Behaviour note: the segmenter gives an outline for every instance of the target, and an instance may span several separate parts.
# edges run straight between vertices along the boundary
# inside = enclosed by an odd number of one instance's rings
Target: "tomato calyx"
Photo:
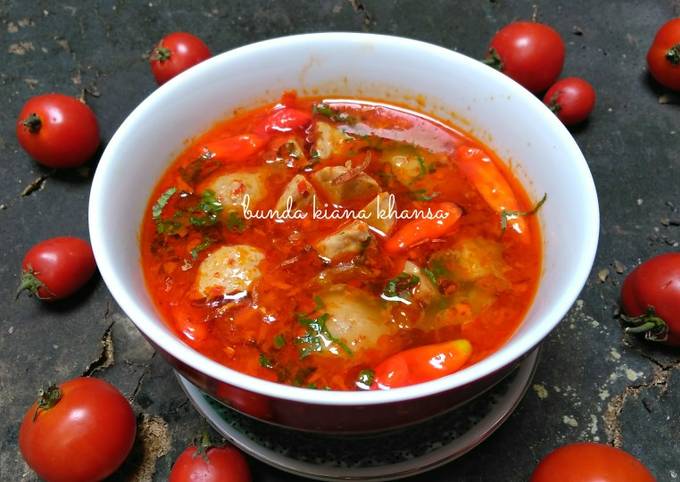
[[[38,394],[38,398],[33,418],[34,423],[38,416],[40,411],[47,411],[54,407],[62,398],[62,393],[60,388],[56,384],[51,384],[48,388],[39,390]]]
[[[27,128],[29,132],[34,133],[38,133],[42,126],[42,121],[40,117],[35,113],[31,113],[27,118],[22,121],[22,125],[23,125]]]
[[[195,438],[194,443],[196,450],[192,457],[195,458],[199,456],[203,458],[206,463],[210,463],[210,461],[207,454],[208,450],[214,447],[207,432],[203,432],[200,436]]]
[[[490,48],[486,56],[481,62],[497,70],[502,72],[504,68],[504,65],[496,49]]]
[[[33,268],[29,265],[26,270],[22,272],[20,284],[16,292],[16,300],[23,291],[28,291],[30,295],[36,296],[40,299],[44,299],[39,295],[39,290],[42,289],[53,295],[49,289],[37,276],[39,273],[33,270]]]
[[[159,45],[159,46],[155,48],[151,59],[159,62],[162,63],[170,59],[172,55],[172,53],[170,49]]]
[[[551,98],[550,101],[547,106],[548,106],[549,110],[555,114],[557,114],[561,111],[562,107],[559,103],[558,101],[559,93],[555,93]]]
[[[665,56],[666,60],[672,64],[672,65],[676,66],[680,65],[680,43],[675,45],[666,51]]]
[[[657,315],[653,306],[648,306],[645,314],[634,317],[630,317],[625,315],[621,315],[621,319],[628,325],[625,329],[625,333],[631,333],[638,334],[643,333],[646,340],[656,342],[664,342],[668,340],[669,332],[668,323]]]

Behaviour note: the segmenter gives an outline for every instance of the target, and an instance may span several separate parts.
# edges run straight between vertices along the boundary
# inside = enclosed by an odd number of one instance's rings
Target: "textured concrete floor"
[[[587,159],[599,191],[602,217],[601,242],[593,272],[578,302],[544,345],[543,359],[531,389],[515,414],[493,437],[461,460],[412,480],[417,481],[525,481],[539,459],[557,445],[578,440],[597,440],[623,447],[644,461],[662,482],[680,479],[680,354],[625,338],[613,315],[622,278],[644,257],[678,248],[680,227],[661,221],[680,218],[680,107],[657,102],[663,92],[646,76],[643,58],[657,26],[680,13],[678,0],[638,1],[416,1],[340,0],[316,2],[261,0],[193,3],[163,1],[137,2],[28,2],[0,0],[0,220],[2,243],[0,265],[0,481],[35,480],[17,452],[18,421],[43,382],[90,374],[112,381],[132,400],[141,428],[134,456],[112,480],[165,480],[174,459],[203,424],[184,397],[167,365],[155,355],[115,304],[101,280],[96,279],[75,299],[47,306],[26,297],[13,301],[21,257],[35,241],[61,234],[87,236],[86,208],[92,172],[51,173],[32,162],[18,146],[14,133],[14,119],[27,97],[50,90],[83,96],[98,115],[105,143],[130,111],[156,87],[144,56],[164,33],[183,29],[201,35],[216,53],[262,39],[295,33],[331,30],[380,32],[418,38],[480,58],[493,32],[510,21],[532,15],[554,26],[568,43],[564,75],[582,75],[598,89],[598,104],[590,122],[573,132]],[[299,480],[251,460],[256,482]],[[601,281],[596,273],[608,268],[607,280]]]

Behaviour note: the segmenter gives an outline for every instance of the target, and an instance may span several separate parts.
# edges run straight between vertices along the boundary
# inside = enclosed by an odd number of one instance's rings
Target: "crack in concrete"
[[[142,386],[145,379],[151,370],[151,365],[157,353],[158,352],[154,352],[145,364],[145,368],[144,370],[138,379],[135,387],[129,399],[132,404],[135,400]]]
[[[361,0],[347,0],[352,7],[354,11],[362,16],[364,25],[366,27],[370,26],[373,22],[373,17]]]
[[[20,193],[20,197],[26,197],[34,193],[43,189],[45,185],[46,180],[56,172],[55,170],[52,170],[47,173],[42,175],[35,179],[24,188]]]
[[[73,72],[71,76],[71,82],[80,90],[80,94],[77,97],[82,103],[87,104],[86,99],[86,94],[90,95],[93,97],[98,97],[101,95],[95,82],[90,82],[89,85],[83,85],[83,73],[84,69],[78,58],[76,53],[71,46],[68,40],[59,36],[52,37],[58,45],[67,53],[70,55],[73,63]],[[79,17],[79,30],[81,41],[84,41],[85,34],[82,17]],[[98,80],[99,76],[98,71],[94,76]]]
[[[115,321],[112,321],[109,325],[102,336],[100,342],[102,346],[102,350],[100,356],[86,367],[82,374],[83,377],[88,377],[99,371],[103,370],[111,366],[115,363],[114,356],[114,349],[112,331]],[[107,314],[108,312],[108,306],[107,308]]]
[[[666,393],[668,379],[673,370],[680,368],[680,360],[667,365],[660,362],[648,355],[642,354],[643,357],[653,363],[655,367],[650,381],[625,387],[622,393],[612,398],[608,404],[603,417],[606,432],[611,443],[614,447],[621,448],[623,445],[622,425],[620,420],[620,416],[629,398],[633,397],[641,400],[645,409],[651,413],[651,410],[641,396],[642,392],[651,388],[660,387],[661,394]]]

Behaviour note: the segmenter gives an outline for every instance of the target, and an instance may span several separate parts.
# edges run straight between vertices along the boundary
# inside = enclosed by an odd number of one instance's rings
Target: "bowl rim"
[[[269,397],[308,404],[354,406],[400,402],[429,396],[471,384],[519,360],[541,342],[557,325],[570,309],[587,280],[595,258],[599,235],[599,206],[594,182],[586,161],[574,139],[553,113],[535,96],[507,76],[472,58],[437,45],[413,39],[387,35],[347,32],[323,32],[279,37],[242,46],[217,55],[187,70],[156,89],[131,112],[113,135],[100,159],[91,187],[88,213],[91,242],[99,270],[110,292],[118,304],[140,331],[160,349],[200,373],[233,386]],[[283,48],[318,43],[369,43],[417,51],[434,59],[453,61],[461,68],[469,69],[480,76],[491,77],[536,111],[562,149],[567,150],[584,188],[582,195],[589,217],[584,220],[584,250],[579,258],[573,279],[553,304],[547,317],[522,336],[522,343],[507,343],[486,358],[456,373],[425,383],[384,391],[329,391],[290,386],[253,377],[227,367],[203,355],[186,344],[167,329],[146,316],[116,274],[112,261],[113,253],[106,240],[106,225],[100,214],[106,209],[107,200],[101,194],[109,171],[115,160],[118,147],[146,114],[171,97],[176,89],[197,79],[221,63],[240,57],[255,56],[271,47]]]

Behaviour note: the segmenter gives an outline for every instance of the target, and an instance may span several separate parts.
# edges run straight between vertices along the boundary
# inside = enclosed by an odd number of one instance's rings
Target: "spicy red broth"
[[[166,171],[151,196],[142,227],[142,265],[149,292],[163,318],[183,341],[217,362],[259,378],[305,387],[342,390],[392,388],[430,380],[453,372],[481,360],[501,347],[519,326],[537,290],[541,264],[541,238],[533,203],[515,177],[486,146],[454,127],[399,106],[357,99],[299,98],[287,92],[278,103],[251,110],[221,122],[193,141]]]

